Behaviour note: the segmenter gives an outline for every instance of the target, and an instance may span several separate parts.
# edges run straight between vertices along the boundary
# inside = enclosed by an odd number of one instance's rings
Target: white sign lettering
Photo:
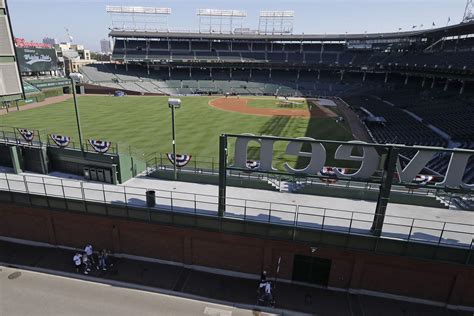
[[[345,144],[341,144],[335,152],[334,158],[338,160],[344,160],[357,161],[361,162],[359,169],[353,173],[342,173],[335,167],[334,172],[337,176],[341,177],[367,180],[374,175],[380,162],[380,157],[375,148],[364,142],[358,141],[352,141]],[[323,144],[315,141],[317,140],[307,137],[301,137],[288,142],[285,153],[292,156],[309,158],[309,164],[301,169],[292,167],[287,163],[283,164],[285,169],[288,173],[299,174],[317,175],[325,165],[326,159],[326,150]],[[248,169],[247,164],[247,152],[248,144],[252,141],[257,142],[260,146],[259,154],[260,158],[260,166],[252,171],[270,172],[277,171],[272,165],[274,148],[274,143],[282,140],[267,138],[259,138],[251,134],[243,134],[250,137],[237,137],[235,142],[234,163],[233,167]],[[463,176],[465,171],[470,157],[474,155],[473,151],[464,150],[451,153],[450,162],[443,181],[435,184],[437,187],[460,187],[466,189],[474,189],[474,184],[468,184],[463,182]],[[419,173],[425,168],[428,163],[435,155],[435,151],[421,148],[403,169],[401,165],[400,158],[397,160],[396,167],[400,183],[409,183],[414,180]],[[311,145],[311,152],[302,151],[303,144],[308,143]],[[354,148],[361,148],[362,155],[352,155]]]

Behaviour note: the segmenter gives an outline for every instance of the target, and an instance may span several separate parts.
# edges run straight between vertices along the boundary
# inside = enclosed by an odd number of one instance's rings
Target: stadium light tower
[[[207,9],[198,9],[196,13],[199,17],[199,32],[207,32],[211,33],[217,31],[220,33],[234,33],[234,26],[237,25],[241,30],[243,27],[243,20],[247,15],[246,11],[236,10],[229,10]],[[218,28],[215,31],[214,27]]]
[[[177,165],[176,150],[176,146],[175,125],[175,109],[181,107],[181,99],[175,98],[169,98],[168,101],[169,108],[171,109],[172,117],[172,137],[173,157],[173,164],[174,180],[177,180]]]
[[[106,6],[106,12],[110,14],[112,21],[112,28],[122,30],[145,30],[143,31],[152,30],[150,31],[168,30],[168,18],[171,13],[171,8],[144,7],[134,6]]]
[[[258,30],[260,34],[292,34],[293,30],[294,11],[260,11],[259,26]]]
[[[84,152],[83,142],[81,125],[80,120],[80,116],[77,101],[75,80],[78,78],[70,75],[71,85],[72,90],[73,94],[73,100],[77,127],[80,146],[81,152]]]
[[[463,23],[466,23],[474,21],[474,0],[467,0],[467,2],[463,18]]]

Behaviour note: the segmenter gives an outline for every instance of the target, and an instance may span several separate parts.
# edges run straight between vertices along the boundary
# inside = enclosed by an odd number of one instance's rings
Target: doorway
[[[315,284],[324,286],[328,286],[330,272],[332,261],[329,259],[314,257],[313,256],[295,255],[293,265],[293,281],[297,281],[302,282]]]

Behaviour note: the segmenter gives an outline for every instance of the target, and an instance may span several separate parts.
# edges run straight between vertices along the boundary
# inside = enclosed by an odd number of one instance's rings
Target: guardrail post
[[[353,218],[354,212],[351,212],[351,217],[349,229],[349,235],[351,232],[352,225],[353,221]]]
[[[244,220],[246,220],[246,206],[247,200],[244,200]]]
[[[194,213],[197,214],[197,206],[196,208],[197,204],[196,199],[196,194],[194,194]]]
[[[8,179],[8,175],[5,171],[5,177],[7,185],[8,191],[11,192],[10,184]]]
[[[170,202],[171,210],[174,211],[173,202],[173,193],[174,192],[170,191]]]
[[[272,206],[271,208],[272,204],[270,201],[269,210],[268,221],[270,224],[271,220],[271,216]]]
[[[326,212],[326,208],[324,208],[323,214],[323,218],[322,225],[321,229],[324,230],[325,216]]]
[[[299,205],[296,205],[295,211],[294,222],[294,227],[297,227],[297,223],[299,210]]]
[[[223,134],[220,135],[219,150],[219,186],[218,209],[218,216],[223,217],[225,213],[226,207],[226,182],[227,174],[226,176],[227,168],[227,156],[228,152],[227,145],[227,136]]]
[[[409,233],[408,238],[408,240],[410,240],[412,232],[414,225],[414,220],[415,220],[413,217],[412,222]]]
[[[438,241],[438,246],[439,246],[443,237],[446,224],[446,222],[444,222],[441,234],[440,233],[440,237]]]
[[[63,195],[64,200],[65,198],[65,192],[64,188],[63,181],[64,180],[60,179],[61,187]]]
[[[380,186],[379,193],[375,214],[371,231],[374,236],[380,236],[382,232],[383,225],[387,206],[389,201],[391,188],[395,173],[396,169],[396,164],[398,157],[399,149],[394,147],[389,147],[388,154],[384,166],[384,170],[382,178],[382,182]]]

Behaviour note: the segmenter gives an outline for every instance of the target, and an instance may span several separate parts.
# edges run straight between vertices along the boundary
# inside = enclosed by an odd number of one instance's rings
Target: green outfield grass
[[[253,98],[248,101],[247,105],[252,107],[261,108],[284,109],[308,109],[308,106],[306,100],[298,101],[297,103],[293,104],[291,102],[287,104],[285,104],[281,101],[274,98],[268,99],[270,98],[259,98],[253,99]]]
[[[218,157],[218,138],[221,133],[252,133],[258,135],[270,135],[290,137],[298,137],[307,136],[319,139],[351,140],[351,133],[330,118],[316,118],[266,117],[241,114],[217,110],[208,105],[210,97],[182,97],[182,108],[176,110],[177,152],[202,157]],[[107,140],[118,143],[123,151],[129,145],[137,152],[150,156],[154,153],[165,153],[171,151],[171,114],[167,104],[167,97],[129,97],[117,98],[105,96],[81,96],[78,101],[84,138]],[[64,102],[30,110],[10,113],[0,117],[0,125],[34,129],[38,129],[44,138],[50,133],[69,135],[77,142],[77,130],[72,99]],[[275,147],[276,155],[275,163],[282,162],[286,143],[277,143]],[[328,152],[328,163],[331,161]]]

